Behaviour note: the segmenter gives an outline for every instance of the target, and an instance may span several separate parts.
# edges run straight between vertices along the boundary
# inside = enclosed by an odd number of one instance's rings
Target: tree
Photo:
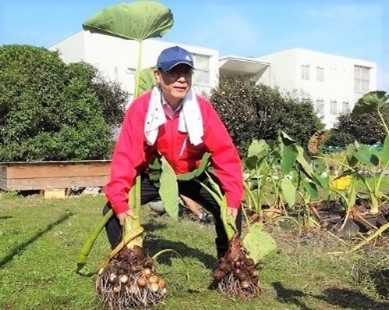
[[[358,100],[350,114],[346,114],[339,116],[338,121],[335,125],[334,130],[331,131],[330,138],[325,144],[335,146],[344,146],[356,140],[361,143],[366,144],[383,143],[385,138],[388,134],[389,114],[389,94],[383,91],[374,91],[366,94]]]
[[[384,91],[373,91],[366,94],[361,98],[358,101],[352,111],[351,116],[357,116],[363,114],[376,112],[387,135],[389,134],[388,121],[388,117],[387,117],[389,110],[389,95]],[[386,118],[385,116],[386,113]]]
[[[305,146],[310,136],[318,130],[324,127],[314,112],[311,102],[303,102],[289,96],[282,96],[279,90],[263,85],[249,86],[241,78],[227,78],[225,77],[220,80],[218,87],[211,92],[211,100],[214,104],[216,109],[224,122],[241,153],[244,154],[246,149],[253,139],[276,140],[279,130],[284,131],[302,145]]]
[[[381,142],[382,143],[386,135],[383,127],[380,122],[377,122],[378,117],[377,113],[373,112],[374,113],[366,113],[359,115],[353,116],[349,114],[339,116],[338,121],[335,126],[336,131],[338,136],[341,132],[344,137],[350,136],[353,137],[353,141],[356,140],[361,143],[366,144],[373,144],[377,142]],[[350,143],[349,139],[346,139],[343,143],[343,145],[333,145],[336,146],[344,146]],[[332,138],[326,143],[329,143],[336,138]]]
[[[91,66],[83,63],[67,65],[60,58],[58,52],[53,52],[43,48],[25,45],[5,45],[0,47],[0,161],[67,160],[102,159],[109,158],[113,143],[111,136],[112,127],[120,122],[123,112],[117,108],[124,105],[124,92],[109,87],[107,83],[99,79],[97,71]],[[110,105],[99,101],[103,94],[108,94],[117,99],[112,100]]]

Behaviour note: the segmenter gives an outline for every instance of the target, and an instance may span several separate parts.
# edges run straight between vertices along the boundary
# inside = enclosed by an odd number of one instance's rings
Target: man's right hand
[[[125,221],[128,216],[134,219],[137,217],[135,215],[132,208],[128,208],[130,209],[125,212],[121,213],[120,213],[116,215],[118,219],[121,226],[123,226],[125,222]]]

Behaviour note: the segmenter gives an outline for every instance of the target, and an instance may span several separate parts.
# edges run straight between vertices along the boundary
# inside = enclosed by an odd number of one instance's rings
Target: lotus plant
[[[113,309],[126,309],[130,307],[148,307],[157,303],[165,297],[166,292],[165,281],[157,276],[153,259],[146,256],[143,247],[143,229],[141,225],[140,176],[138,176],[130,194],[130,201],[135,213],[136,217],[127,217],[123,226],[122,241],[108,256],[103,265],[96,282],[96,288],[103,304]],[[173,16],[170,9],[155,1],[138,1],[133,3],[122,3],[108,7],[98,12],[83,24],[84,30],[121,38],[125,40],[133,40],[139,43],[134,96],[138,96],[140,91],[142,52],[142,43],[145,39],[163,36],[174,24]],[[94,230],[94,235],[89,238],[80,253],[78,264],[78,269],[82,268],[90,251],[93,242],[112,212],[109,212]]]

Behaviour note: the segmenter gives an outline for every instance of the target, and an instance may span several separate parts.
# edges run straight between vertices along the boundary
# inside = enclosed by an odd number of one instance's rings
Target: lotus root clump
[[[166,296],[166,282],[156,274],[154,262],[151,258],[147,258],[142,247],[135,246],[132,250],[125,247],[116,255],[110,261],[106,267],[100,270],[96,283],[96,289],[102,304],[110,309],[119,310],[131,308],[145,308],[159,303]]]
[[[242,245],[238,236],[234,236],[229,245],[229,248],[225,256],[220,259],[217,267],[213,271],[213,277],[219,291],[223,294],[232,297],[236,297],[245,299],[257,296],[260,292],[259,279],[259,274],[254,262],[247,254],[246,251]]]

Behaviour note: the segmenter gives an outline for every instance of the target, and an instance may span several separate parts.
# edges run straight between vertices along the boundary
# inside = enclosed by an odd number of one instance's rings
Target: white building
[[[298,48],[272,54],[257,58],[259,60],[269,63],[269,67],[257,81],[262,83],[296,95],[302,99],[309,99],[314,103],[317,114],[321,116],[327,128],[331,128],[340,114],[348,112],[354,107],[355,102],[367,92],[377,90],[377,69],[376,64],[371,62],[334,55]]]
[[[126,91],[132,94],[134,90],[135,78],[135,73],[137,65],[139,48],[139,42],[131,40],[127,40],[116,37],[94,33],[87,31],[81,31],[49,48],[52,50],[58,50],[65,63],[84,61],[91,64],[96,67],[107,77],[112,80],[120,83]],[[193,83],[196,90],[200,92],[208,92],[217,85],[218,81],[219,67],[219,54],[218,50],[201,47],[170,43],[154,39],[143,40],[142,47],[141,69],[150,68],[156,65],[157,57],[162,50],[171,46],[179,45],[192,53],[196,69]]]
[[[377,84],[377,69],[375,63],[302,49],[292,49],[256,58],[252,58],[236,56],[227,56],[219,59],[219,52],[214,49],[170,43],[154,39],[148,39],[143,42],[142,57],[142,69],[155,66],[157,57],[162,50],[170,46],[179,45],[191,52],[194,56],[195,66],[194,86],[197,91],[207,93],[216,86],[220,75],[244,76],[249,81],[254,84],[262,83],[271,87],[277,87],[281,92],[293,94],[301,99],[310,99],[315,106],[316,111],[328,128],[332,127],[340,114],[351,110],[358,99],[367,92],[376,90]],[[59,50],[64,61],[68,63],[72,62],[85,61],[97,67],[111,79],[119,82],[130,94],[134,90],[134,75],[138,57],[139,43],[110,36],[93,33],[86,31],[81,31],[50,48],[52,50]]]

